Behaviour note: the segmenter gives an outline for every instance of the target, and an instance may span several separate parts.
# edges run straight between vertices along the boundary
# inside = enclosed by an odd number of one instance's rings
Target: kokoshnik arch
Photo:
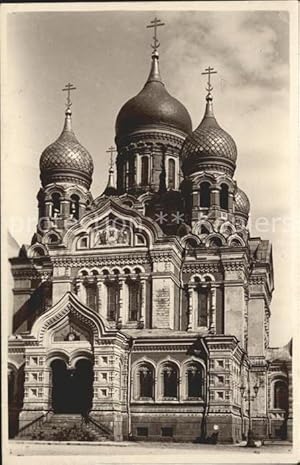
[[[142,90],[122,106],[116,119],[115,132],[117,181],[115,186],[113,161],[110,168],[107,188],[95,199],[90,193],[93,171],[93,158],[78,141],[72,128],[70,92],[74,86],[67,84],[68,97],[63,130],[58,139],[43,151],[40,159],[41,187],[37,197],[39,221],[30,245],[23,245],[18,256],[10,259],[14,281],[13,333],[9,338],[9,412],[11,436],[28,437],[61,414],[68,423],[77,413],[89,414],[95,425],[115,440],[172,438],[187,441],[210,437],[217,423],[220,441],[238,441],[251,429],[257,437],[292,438],[292,400],[291,343],[281,348],[269,348],[269,325],[273,280],[272,248],[268,240],[250,236],[247,225],[250,207],[249,199],[234,179],[237,157],[237,147],[232,137],[220,127],[214,115],[211,76],[216,71],[207,67],[208,83],[204,118],[193,132],[189,112],[178,100],[169,94],[160,76],[157,31],[160,21],[154,20],[150,25],[155,27],[150,74]]]

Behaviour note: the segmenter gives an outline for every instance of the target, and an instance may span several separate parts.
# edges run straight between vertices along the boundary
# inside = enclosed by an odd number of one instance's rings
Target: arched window
[[[168,162],[168,188],[170,189],[174,189],[175,187],[175,177],[176,173],[175,168],[175,160],[173,159],[169,159]]]
[[[279,380],[274,383],[274,408],[286,410],[288,409],[288,389],[287,384],[285,381]]]
[[[222,246],[222,242],[220,238],[218,237],[213,237],[210,241],[209,243],[210,247],[220,247]]]
[[[197,289],[197,319],[197,323],[198,327],[202,326],[206,327],[208,324],[208,313],[209,297],[209,293],[208,288],[203,287],[199,286]]]
[[[77,219],[79,219],[79,197],[76,195],[75,194],[71,195],[70,213],[71,217]]]
[[[109,321],[116,321],[117,315],[118,317],[119,301],[119,284],[116,282],[111,282],[107,283],[107,317]]]
[[[210,206],[210,184],[206,182],[202,182],[200,186],[200,207],[207,208],[211,207]]]
[[[141,184],[144,186],[148,184],[149,180],[149,158],[145,156],[144,155],[141,159]]]
[[[96,311],[98,310],[98,289],[96,281],[91,283],[87,283],[86,286],[86,305],[93,310]]]
[[[154,398],[154,372],[153,367],[149,364],[144,363],[146,364],[141,365],[138,370],[139,392],[139,397],[145,399],[149,399]]]
[[[8,372],[8,401],[10,405],[14,400],[15,384],[16,379],[15,372],[12,370],[14,369],[9,369]]]
[[[228,210],[228,187],[226,184],[222,184],[221,186],[220,197],[220,208],[226,210]]]
[[[191,363],[187,368],[187,394],[188,398],[199,398],[203,397],[203,370],[200,364],[196,363]]]
[[[177,399],[178,395],[178,371],[177,366],[171,363],[166,363],[168,364],[165,364],[162,371],[163,379],[163,397],[166,398],[173,398]]]
[[[52,216],[55,217],[60,215],[61,211],[61,197],[59,193],[53,193],[52,196]]]
[[[138,321],[140,315],[141,303],[141,285],[139,280],[133,280],[129,279],[127,283],[128,287],[129,307],[129,316],[128,314],[129,321]]]
[[[59,237],[55,234],[50,234],[48,237],[48,243],[52,245],[58,244],[59,242]]]

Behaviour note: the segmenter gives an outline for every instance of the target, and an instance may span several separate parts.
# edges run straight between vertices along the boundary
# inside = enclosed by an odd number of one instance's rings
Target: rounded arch
[[[274,377],[271,383],[271,404],[272,408],[277,409],[283,410],[287,411],[288,409],[289,400],[288,385],[288,381],[286,377],[281,376],[278,376]]]
[[[200,196],[199,203],[200,208],[209,208],[211,204],[210,198],[211,184],[211,183],[206,180],[202,180],[199,187],[199,192]]]
[[[90,270],[87,268],[83,268],[79,270],[77,274],[79,277],[83,277],[90,276]]]
[[[154,401],[155,397],[155,388],[156,370],[156,366],[154,361],[145,357],[137,361],[133,364],[132,369],[132,377],[131,381],[133,386],[132,393],[132,400]]]
[[[46,233],[42,240],[43,242],[43,244],[51,245],[55,245],[62,242],[61,241],[62,239],[60,234],[56,229],[52,229]]]
[[[228,211],[229,205],[229,188],[227,183],[223,182],[222,182],[220,186],[220,207],[223,211],[224,210]]]
[[[206,237],[205,243],[206,247],[221,247],[225,245],[226,245],[225,237],[220,234],[216,233],[212,233]]]
[[[168,357],[164,359],[159,362],[157,368],[158,390],[158,397],[161,399],[168,399],[177,400],[179,397],[179,391],[180,369],[181,371],[180,363],[176,360],[168,356]]]
[[[45,201],[51,201],[52,199],[53,194],[57,194],[64,198],[65,194],[65,189],[63,186],[54,184],[56,185],[50,186],[52,187],[47,187],[47,189],[45,193]]]
[[[50,367],[52,362],[55,360],[61,360],[65,362],[66,366],[68,366],[69,362],[69,354],[66,350],[62,349],[53,349],[47,354],[46,359],[46,366]]]
[[[94,360],[93,355],[89,350],[83,349],[77,349],[73,352],[72,352],[69,358],[69,364],[71,368],[76,368],[76,365],[79,360],[87,360],[92,363],[93,363]]]
[[[197,235],[193,234],[189,234],[184,236],[180,239],[182,245],[185,247],[189,246],[190,245],[192,247],[197,247],[201,246],[201,241]]]
[[[206,235],[213,233],[214,231],[213,225],[208,221],[203,219],[200,220],[200,221],[196,223],[193,229],[193,232],[194,234],[199,236]]]
[[[215,278],[213,274],[209,273],[206,273],[202,274],[202,280],[205,281],[213,281],[214,283],[215,279]]]
[[[234,234],[228,238],[228,245],[231,246],[239,246],[243,247],[245,246],[245,242],[244,241],[239,235],[235,234]]]
[[[230,222],[229,221],[225,221],[220,227],[219,231],[220,233],[221,234],[227,237],[235,233],[236,233],[236,229],[234,225]]]
[[[31,258],[35,258],[42,257],[48,255],[48,251],[44,244],[40,243],[35,243],[34,245],[30,246],[27,252],[28,257]]]

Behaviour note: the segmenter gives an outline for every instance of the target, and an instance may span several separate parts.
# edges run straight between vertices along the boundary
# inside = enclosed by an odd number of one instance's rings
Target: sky
[[[221,127],[231,134],[238,146],[238,159],[235,177],[238,184],[247,194],[251,202],[250,234],[272,240],[275,272],[275,290],[271,307],[271,345],[275,346],[287,343],[292,334],[294,302],[291,298],[291,286],[296,284],[292,263],[295,257],[291,232],[295,187],[293,182],[294,160],[289,144],[291,129],[289,113],[290,90],[289,35],[289,13],[285,11],[247,11],[244,7],[243,11],[153,11],[34,12],[12,13],[7,16],[6,109],[4,121],[5,147],[2,153],[5,213],[10,233],[19,244],[30,243],[37,220],[37,203],[36,196],[40,186],[39,173],[39,159],[43,150],[59,136],[63,126],[66,94],[61,90],[68,81],[77,87],[72,96],[73,128],[78,139],[93,156],[95,168],[92,189],[93,196],[100,195],[106,185],[109,157],[105,150],[114,143],[114,126],[118,112],[123,104],[141,90],[149,72],[151,52],[151,31],[145,27],[157,15],[166,25],[159,30],[161,75],[168,91],[185,105],[191,116],[194,129],[201,122],[205,106],[206,84],[202,71],[210,65],[219,72],[213,76],[215,115]]]

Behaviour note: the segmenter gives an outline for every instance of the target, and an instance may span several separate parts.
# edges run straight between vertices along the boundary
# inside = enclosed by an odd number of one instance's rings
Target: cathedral
[[[122,106],[116,118],[115,130],[116,160],[110,166],[107,186],[102,194],[94,199],[90,190],[93,174],[93,157],[79,142],[73,129],[70,94],[73,85],[67,84],[68,97],[63,129],[58,139],[46,148],[40,156],[40,189],[38,193],[38,222],[30,245],[23,245],[16,257],[10,258],[13,286],[12,332],[8,342],[8,401],[10,438],[48,438],[61,427],[65,433],[75,424],[78,430],[89,427],[92,440],[208,441],[217,436],[219,442],[237,442],[247,438],[292,440],[292,344],[277,348],[269,347],[270,307],[274,285],[273,276],[272,247],[268,240],[251,236],[247,225],[250,208],[249,199],[234,177],[237,160],[237,147],[231,135],[220,127],[214,112],[211,78],[215,71],[210,67],[205,70],[208,80],[203,119],[193,131],[188,109],[169,93],[160,75],[157,30],[160,23],[156,19],[150,23],[155,31],[149,76],[141,91]]]

